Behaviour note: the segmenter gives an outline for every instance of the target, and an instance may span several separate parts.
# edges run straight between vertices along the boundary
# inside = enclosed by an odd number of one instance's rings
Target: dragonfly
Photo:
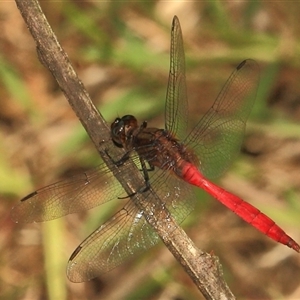
[[[144,251],[157,243],[159,238],[145,219],[144,212],[135,205],[135,201],[145,201],[156,215],[156,206],[150,204],[153,198],[152,191],[156,193],[176,222],[181,223],[193,210],[195,202],[193,186],[203,189],[245,221],[272,239],[293,249],[300,253],[300,246],[267,216],[255,207],[209,180],[222,175],[235,158],[240,150],[247,120],[254,103],[259,82],[259,68],[257,63],[250,59],[244,60],[235,68],[211,107],[200,119],[191,132],[187,135],[188,121],[188,107],[185,70],[185,58],[180,20],[175,16],[172,23],[170,54],[170,67],[165,106],[165,129],[148,127],[146,120],[139,126],[136,118],[130,114],[116,119],[111,125],[111,137],[102,143],[111,165],[119,169],[119,175],[130,180],[131,175],[126,168],[120,168],[129,160],[135,162],[144,177],[143,185],[135,192],[122,197],[126,193],[107,164],[103,162],[96,168],[40,189],[24,197],[12,210],[13,221],[26,223],[46,221],[93,208],[114,199],[127,200],[123,208],[85,239],[77,248],[70,257],[67,268],[67,277],[74,282],[81,282],[89,280],[111,270],[134,255]],[[115,148],[124,148],[125,154],[120,158],[114,158]]]

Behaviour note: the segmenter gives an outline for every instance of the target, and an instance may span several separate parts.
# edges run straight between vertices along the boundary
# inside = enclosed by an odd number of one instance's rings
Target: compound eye
[[[122,137],[124,134],[124,123],[121,118],[116,118],[114,122],[112,123],[111,128],[111,135],[114,142],[118,147],[122,147]]]
[[[113,130],[118,124],[121,120],[121,118],[116,118],[115,120],[111,125],[111,130]]]
[[[136,128],[137,126],[137,121],[135,117],[131,115],[126,115],[122,117],[122,121],[123,121],[127,128]]]

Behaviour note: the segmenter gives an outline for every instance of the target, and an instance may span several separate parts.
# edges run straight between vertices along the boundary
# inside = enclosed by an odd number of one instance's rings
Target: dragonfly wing
[[[73,282],[81,282],[89,280],[111,270],[129,258],[134,254],[144,251],[157,243],[158,237],[147,223],[142,212],[138,210],[133,202],[129,201],[124,208],[119,211],[110,219],[83,241],[75,251],[70,258],[67,269],[67,277]]]
[[[156,170],[151,178],[151,188],[157,192],[156,196],[150,191],[138,193],[118,212],[109,220],[98,229],[91,234],[86,240],[82,242],[72,255],[69,261],[67,269],[67,274],[69,279],[74,282],[80,282],[89,280],[111,270],[134,255],[142,252],[155,245],[159,240],[158,236],[147,222],[142,211],[138,210],[134,203],[136,201],[144,201],[150,206],[154,213],[159,213],[154,210],[158,205],[152,204],[158,202],[157,195],[163,201],[170,212],[177,222],[181,223],[193,208],[193,199],[190,186],[175,177],[169,176],[166,179],[166,172]]]
[[[170,58],[170,67],[169,76],[166,99],[165,110],[165,128],[181,140],[186,136],[188,107],[186,87],[185,68],[185,58],[182,35],[180,24],[178,18],[175,16],[172,23],[171,39]]]
[[[229,166],[240,150],[241,145],[243,138],[247,119],[253,106],[259,81],[259,68],[257,64],[254,60],[248,59],[239,64],[228,79],[213,105],[209,110],[202,118],[185,140],[185,144],[192,148],[196,153],[199,158],[200,169],[203,174],[208,177],[216,177],[221,175]]]
[[[124,191],[120,184],[115,178],[109,168],[102,162],[98,167],[81,174],[69,178],[69,179],[55,183],[40,189],[30,194],[21,200],[19,204],[13,207],[11,214],[13,221],[26,223],[46,221],[58,218],[68,214],[74,213],[90,209],[120,196],[124,195]],[[125,168],[119,168],[118,172],[129,178]]]
[[[152,177],[150,173],[151,186],[156,192],[159,197],[165,204],[168,210],[174,218],[178,224],[184,221],[187,216],[193,211],[195,204],[195,197],[192,186],[186,183],[186,182],[172,174],[171,172],[158,169],[154,173]]]

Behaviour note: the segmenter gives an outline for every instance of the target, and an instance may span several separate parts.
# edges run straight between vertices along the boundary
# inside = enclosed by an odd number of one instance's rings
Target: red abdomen
[[[236,196],[223,189],[206,179],[199,171],[196,167],[189,163],[186,163],[182,169],[183,179],[189,183],[201,188],[206,191],[240,217],[245,221],[250,224],[254,227],[274,240],[288,246],[298,252],[300,252],[300,246],[290,237],[271,219],[255,207]]]

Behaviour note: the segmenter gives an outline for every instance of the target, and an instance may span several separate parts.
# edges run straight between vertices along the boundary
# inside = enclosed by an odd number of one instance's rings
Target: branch
[[[135,193],[140,186],[144,184],[144,179],[140,172],[133,163],[129,161],[120,167],[114,166],[101,147],[101,143],[110,139],[110,130],[105,120],[93,104],[87,92],[78,77],[69,60],[67,55],[60,45],[39,5],[37,0],[16,0],[17,5],[36,43],[39,58],[43,65],[50,70],[70,104],[76,114],[92,140],[101,156],[126,191],[129,195]],[[136,201],[135,204],[143,213],[146,219],[189,275],[206,299],[234,299],[233,295],[227,286],[222,276],[221,267],[216,257],[210,255],[198,249],[185,233],[176,223],[169,213],[160,199],[151,188],[147,200],[154,204],[149,206],[143,201]],[[120,168],[130,168],[131,172],[130,181],[128,178],[120,177],[118,172]],[[161,213],[154,215],[151,208],[153,205],[160,208]],[[116,149],[115,153],[122,155],[122,149]]]

